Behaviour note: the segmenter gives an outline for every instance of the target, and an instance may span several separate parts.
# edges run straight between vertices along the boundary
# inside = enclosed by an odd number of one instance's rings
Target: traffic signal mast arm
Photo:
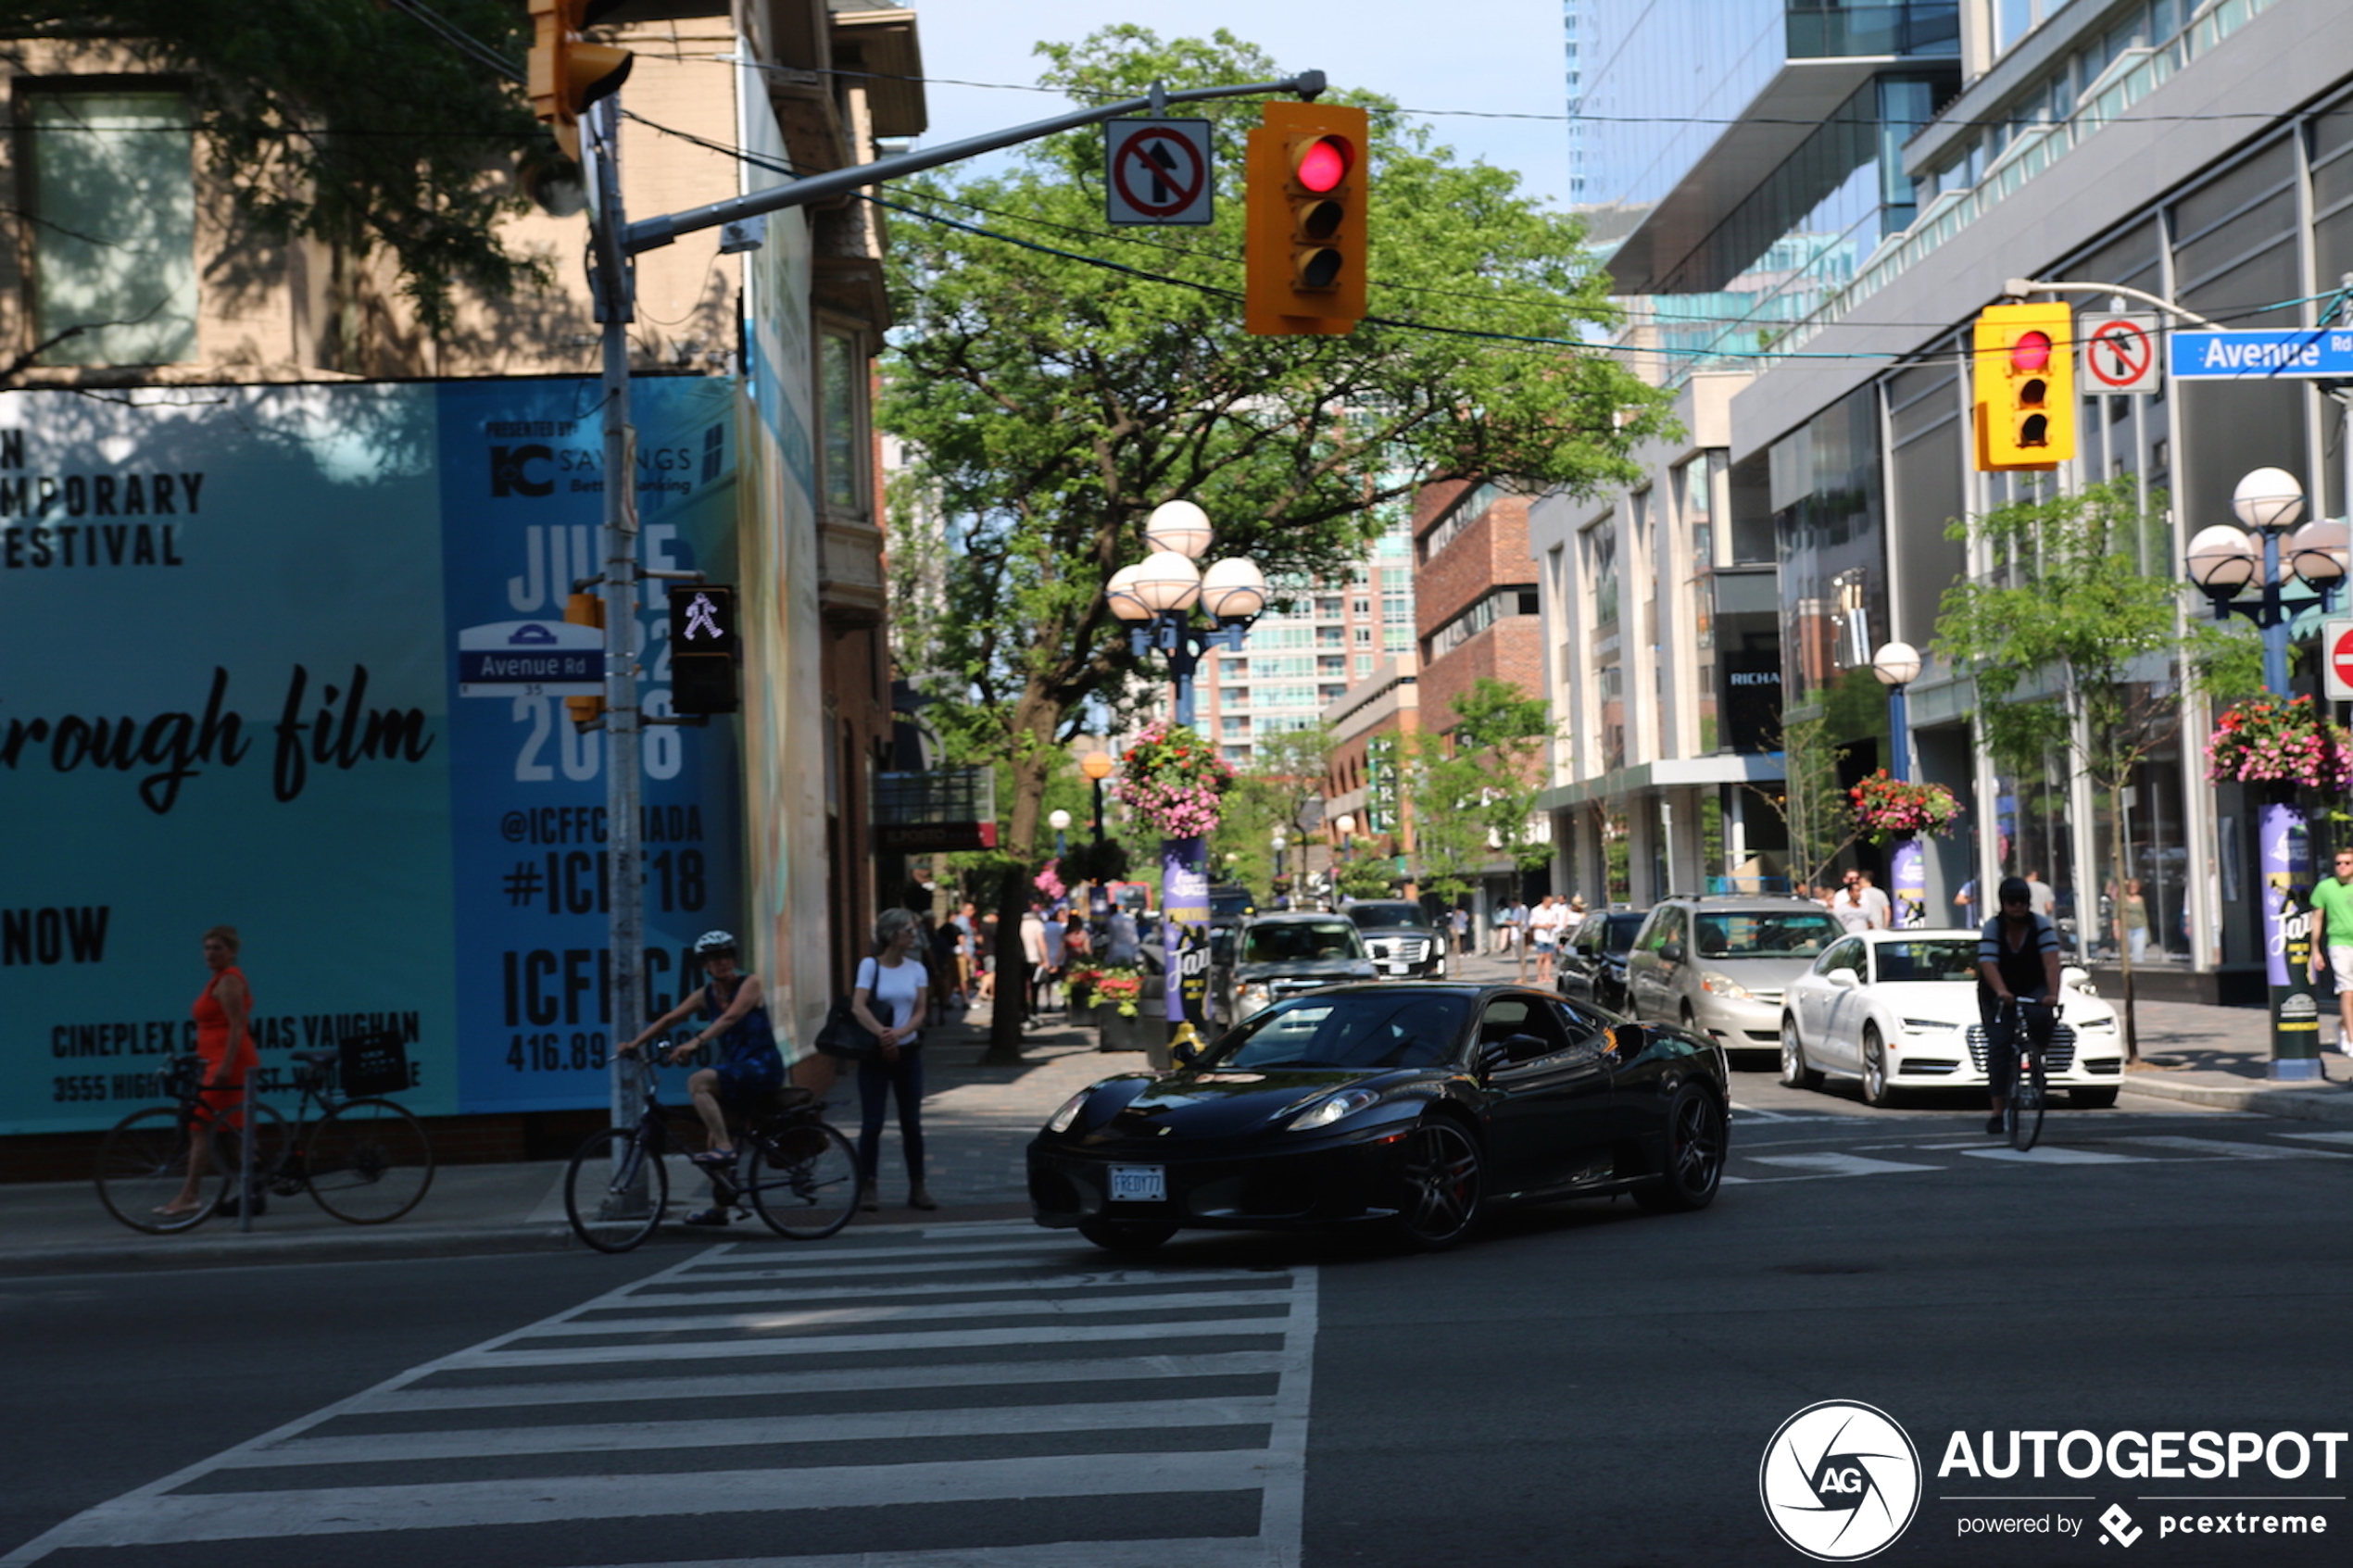
[[[684,234],[846,194],[862,188],[1072,129],[1143,113],[1161,116],[1169,105],[1288,93],[1311,101],[1327,89],[1327,75],[1311,69],[1280,82],[1166,92],[1156,83],[1148,96],[1087,109],[927,149],[813,175],[791,183],[627,225],[621,247],[631,256],[665,245]]]
[[[2019,299],[2031,293],[2089,294],[2118,295],[2147,304],[2202,329],[2221,330],[2219,324],[2161,296],[2128,286],[2102,282],[2045,281],[2027,279],[2006,280],[2004,294],[2007,298]]]

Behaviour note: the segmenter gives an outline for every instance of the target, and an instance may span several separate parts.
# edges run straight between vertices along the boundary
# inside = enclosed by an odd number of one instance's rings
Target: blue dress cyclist
[[[692,1160],[718,1174],[733,1165],[736,1158],[726,1123],[725,1110],[744,1110],[774,1097],[785,1083],[785,1070],[758,977],[739,972],[736,940],[725,931],[711,931],[698,939],[695,949],[706,973],[705,983],[620,1050],[625,1056],[691,1016],[701,1022],[697,1032],[673,1046],[663,1060],[673,1063],[698,1055],[707,1046],[715,1047],[711,1065],[698,1069],[688,1080],[688,1092],[708,1133],[709,1148]],[[686,1218],[689,1224],[724,1225],[728,1218],[725,1207],[716,1204]]]

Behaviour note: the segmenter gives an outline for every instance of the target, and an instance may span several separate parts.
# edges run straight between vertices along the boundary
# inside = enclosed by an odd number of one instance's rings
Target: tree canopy
[[[1530,832],[1541,789],[1544,746],[1554,730],[1548,704],[1510,683],[1484,676],[1451,703],[1456,721],[1442,736],[1420,736],[1406,776],[1415,815],[1416,845],[1422,886],[1452,902],[1468,892],[1490,861],[1502,859],[1523,870],[1543,862],[1551,853],[1550,840]]]

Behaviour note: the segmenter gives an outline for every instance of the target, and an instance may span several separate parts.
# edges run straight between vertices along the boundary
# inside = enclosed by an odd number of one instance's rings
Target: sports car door
[[[1498,1167],[1491,1189],[1499,1196],[1564,1187],[1610,1166],[1612,1159],[1607,1138],[1610,1098],[1609,1066],[1596,1040],[1572,1041],[1562,1027],[1562,1012],[1546,997],[1531,996],[1495,997],[1482,1012],[1478,1038],[1488,1091],[1491,1148]]]

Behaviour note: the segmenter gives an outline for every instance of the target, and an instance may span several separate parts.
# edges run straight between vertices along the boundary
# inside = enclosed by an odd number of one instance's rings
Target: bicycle
[[[2057,1010],[2047,1003],[2025,1001],[2014,997],[2005,999],[1997,1017],[2018,1047],[2018,1065],[2003,1111],[2004,1132],[2011,1147],[2020,1151],[2030,1150],[2038,1140],[2048,1098],[2046,1073],[2047,1041],[2037,1044],[2025,1010],[2031,1006],[2051,1012],[2056,1030]]]
[[[852,1144],[825,1121],[808,1090],[788,1085],[777,1091],[774,1103],[745,1117],[736,1135],[736,1163],[724,1169],[691,1165],[686,1144],[659,1104],[657,1055],[669,1047],[651,1047],[638,1058],[643,1110],[635,1126],[614,1126],[591,1135],[574,1154],[564,1177],[564,1202],[569,1223],[583,1242],[600,1252],[622,1253],[635,1248],[659,1229],[669,1202],[674,1170],[682,1185],[707,1179],[711,1185],[714,1204],[739,1218],[753,1212],[777,1235],[791,1239],[822,1239],[839,1232],[856,1213],[864,1188]]]
[[[338,1098],[338,1051],[294,1052],[299,1098],[293,1125],[272,1107],[254,1103],[253,1198],[258,1215],[268,1193],[289,1198],[306,1190],[329,1215],[354,1224],[385,1223],[412,1210],[429,1190],[436,1165],[430,1141],[415,1115],[389,1100],[373,1097]],[[192,1210],[170,1215],[156,1211],[183,1188],[194,1128],[202,1110],[204,1060],[194,1055],[178,1058],[158,1074],[159,1089],[179,1103],[133,1112],[110,1130],[101,1148],[96,1181],[101,1202],[117,1220],[145,1234],[172,1234],[192,1228],[216,1213],[238,1213],[244,1151],[238,1127],[218,1125],[208,1142],[214,1172],[198,1187],[211,1189]],[[314,1103],[321,1114],[314,1125],[309,1117]]]

